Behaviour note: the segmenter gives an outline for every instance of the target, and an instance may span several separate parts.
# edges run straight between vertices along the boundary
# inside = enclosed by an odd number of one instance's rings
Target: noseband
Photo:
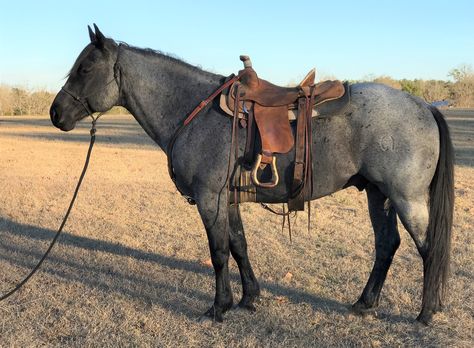
[[[109,81],[101,88],[98,90],[85,96],[79,96],[70,91],[63,86],[61,87],[61,91],[62,91],[72,98],[72,99],[80,104],[84,109],[87,113],[87,116],[91,116],[94,112],[90,109],[89,104],[87,100],[87,98],[98,93],[100,90],[104,89],[109,85],[115,81],[116,82],[120,93],[120,85],[117,79],[118,59],[119,59],[121,43],[118,46],[117,56],[116,60],[114,64],[114,78]]]

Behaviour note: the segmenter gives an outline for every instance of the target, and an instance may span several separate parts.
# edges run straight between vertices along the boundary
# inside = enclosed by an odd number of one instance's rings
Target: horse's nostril
[[[58,120],[58,115],[56,110],[54,106],[52,106],[50,110],[50,116],[53,123],[56,123]]]

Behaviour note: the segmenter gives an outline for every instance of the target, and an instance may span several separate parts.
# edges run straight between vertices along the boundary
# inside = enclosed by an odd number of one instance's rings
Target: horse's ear
[[[103,47],[106,39],[105,37],[99,29],[95,23],[93,25],[95,30],[96,44],[97,45],[101,47]]]
[[[90,26],[88,24],[88,30],[91,42],[91,43],[95,43],[97,39],[96,40],[96,36],[95,34],[92,30]]]

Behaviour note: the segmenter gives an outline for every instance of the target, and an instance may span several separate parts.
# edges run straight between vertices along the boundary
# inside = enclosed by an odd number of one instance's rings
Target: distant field
[[[385,347],[389,346],[448,347],[472,347],[474,340],[474,246],[472,233],[474,224],[474,112],[448,110],[447,114],[456,147],[456,204],[454,230],[452,279],[446,311],[437,316],[432,327],[426,328],[413,322],[421,306],[422,264],[411,239],[399,223],[402,243],[389,273],[376,316],[360,317],[350,314],[348,307],[360,294],[368,278],[374,259],[373,234],[367,211],[365,194],[349,189],[313,202],[312,233],[307,233],[305,213],[298,215],[291,244],[287,232],[282,232],[279,218],[252,204],[242,206],[251,260],[264,292],[254,315],[235,310],[226,313],[224,324],[207,326],[197,323],[196,319],[212,303],[214,291],[213,271],[201,261],[208,259],[207,239],[195,207],[189,206],[176,191],[167,174],[165,154],[158,149],[130,116],[106,116],[99,122],[98,139],[89,170],[64,234],[39,273],[15,296],[0,304],[0,347],[59,346],[77,347],[92,346],[290,347],[315,346]],[[53,128],[47,117],[0,117],[0,294],[8,289],[29,271],[44,251],[60,223],[82,167],[89,139],[87,123],[71,133],[63,133]],[[241,295],[237,266],[231,261],[231,278],[236,302]]]
[[[448,109],[442,111],[447,117],[456,150],[456,157],[457,163],[463,165],[474,166],[474,109]]]

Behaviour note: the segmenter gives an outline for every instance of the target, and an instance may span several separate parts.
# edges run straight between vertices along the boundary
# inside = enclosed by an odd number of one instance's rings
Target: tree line
[[[53,93],[43,90],[31,90],[26,88],[12,87],[5,85],[0,85],[0,115],[44,115],[49,113],[49,108],[55,96]]]
[[[446,101],[448,105],[452,107],[469,108],[474,108],[474,72],[470,66],[466,65],[461,66],[451,70],[448,75],[453,79],[449,81],[439,80],[427,80],[417,79],[411,80],[405,79],[397,80],[387,76],[372,77],[367,79],[371,81],[385,84],[397,89],[402,90],[411,94],[422,98],[429,103],[437,101]]]
[[[46,115],[49,114],[49,110],[56,94],[45,90],[37,90],[19,87],[13,87],[6,85],[0,85],[0,116],[42,115]],[[119,107],[115,107],[108,113],[121,114],[127,113],[126,109]]]
[[[452,79],[448,81],[438,80],[428,80],[416,79],[412,80],[404,79],[398,80],[387,76],[369,77],[364,80],[382,83],[420,97],[431,103],[437,101],[447,101],[448,105],[453,107],[470,108],[474,108],[474,72],[470,66],[463,65],[450,71],[449,75]],[[45,115],[49,113],[50,106],[55,96],[55,94],[45,90],[33,90],[28,88],[14,87],[6,85],[0,85],[0,115]],[[115,113],[122,114],[127,112],[122,108],[114,108],[110,113]]]

